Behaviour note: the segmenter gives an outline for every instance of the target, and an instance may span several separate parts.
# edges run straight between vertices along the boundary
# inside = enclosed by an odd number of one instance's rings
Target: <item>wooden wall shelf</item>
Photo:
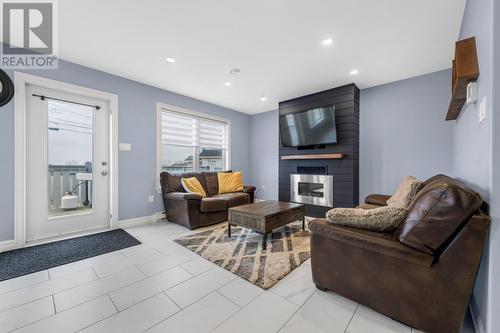
[[[296,155],[287,155],[281,156],[281,160],[299,160],[320,159],[342,159],[345,155],[341,153],[334,153],[332,154],[316,154]]]
[[[456,42],[455,49],[455,58],[452,63],[452,96],[446,118],[446,120],[456,120],[466,100],[466,92],[468,83],[471,82],[476,81],[479,75],[479,68],[476,48],[475,37],[470,37]]]

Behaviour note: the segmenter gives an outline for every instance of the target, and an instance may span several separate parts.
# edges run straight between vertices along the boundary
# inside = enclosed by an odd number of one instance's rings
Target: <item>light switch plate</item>
[[[149,195],[148,197],[148,201],[149,203],[153,203],[154,201],[154,195]]]
[[[477,102],[478,96],[478,86],[477,82],[469,82],[466,89],[466,103],[469,104],[473,104]]]
[[[130,143],[119,143],[119,150],[122,151],[131,151],[132,148]]]
[[[486,118],[486,97],[483,97],[483,98],[479,106],[479,123],[483,122]]]

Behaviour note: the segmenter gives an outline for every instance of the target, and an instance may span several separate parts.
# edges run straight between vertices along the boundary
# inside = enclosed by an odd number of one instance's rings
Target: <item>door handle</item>
[[[107,176],[108,174],[109,173],[105,170],[104,170],[101,172],[102,176]]]

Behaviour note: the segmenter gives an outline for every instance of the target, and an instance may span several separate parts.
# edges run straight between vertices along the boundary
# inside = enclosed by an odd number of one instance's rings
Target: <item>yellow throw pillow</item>
[[[186,192],[190,193],[194,193],[198,194],[204,198],[207,196],[205,191],[202,185],[196,177],[192,177],[190,178],[182,178],[181,181],[183,187]]]
[[[226,173],[220,172],[222,173],[218,173],[218,180],[219,194],[228,193],[239,192],[243,191],[243,176],[242,172],[236,172]]]

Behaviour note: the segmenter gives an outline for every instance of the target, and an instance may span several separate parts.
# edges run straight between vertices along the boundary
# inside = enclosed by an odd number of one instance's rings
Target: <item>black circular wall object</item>
[[[1,82],[0,90],[1,88],[0,95],[0,107],[6,104],[11,100],[14,95],[14,85],[7,73],[0,69],[0,84]]]

